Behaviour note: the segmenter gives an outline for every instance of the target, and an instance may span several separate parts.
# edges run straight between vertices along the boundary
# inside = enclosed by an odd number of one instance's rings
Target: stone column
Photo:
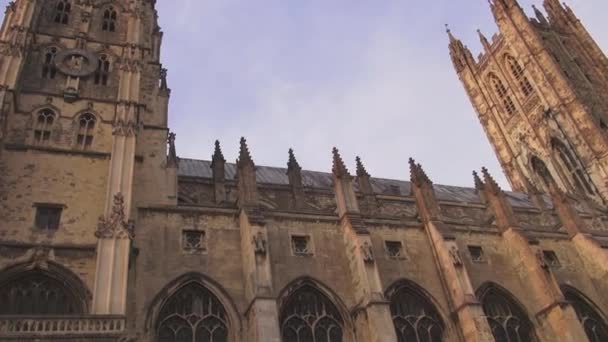
[[[361,217],[357,200],[352,183],[353,178],[346,168],[336,148],[333,149],[333,169],[334,189],[343,236],[347,255],[350,260],[350,268],[353,279],[353,288],[355,295],[355,301],[359,305],[355,309],[359,313],[356,318],[356,333],[359,340],[370,342],[396,342],[397,339],[388,301],[384,298],[383,289],[373,251],[371,238]]]
[[[420,216],[429,240],[442,285],[447,298],[452,316],[457,318],[456,324],[460,329],[465,341],[470,342],[494,341],[492,333],[482,308],[476,297],[467,269],[461,258],[459,250],[455,240],[455,236],[441,219],[440,208],[436,199],[432,183],[420,165],[415,163],[413,159],[410,159],[410,174],[412,186]]]
[[[532,241],[526,236],[524,231],[519,227],[512,208],[505,195],[486,169],[482,168],[485,184],[484,191],[488,204],[495,214],[496,222],[504,242],[511,251],[512,262],[517,265],[518,274],[530,293],[531,305],[537,319],[541,324],[537,327],[544,331],[546,336],[557,342],[583,342],[588,340],[583,328],[570,304],[566,302],[557,282],[543,258],[542,250],[536,247],[531,246]]]
[[[241,246],[245,284],[245,292],[246,298],[249,303],[246,313],[247,323],[247,341],[256,342],[280,342],[280,330],[278,322],[278,311],[276,302],[273,293],[270,254],[268,247],[267,230],[265,226],[263,214],[258,206],[257,187],[255,172],[255,167],[244,138],[241,141],[240,153],[237,162],[237,184],[239,195]]]

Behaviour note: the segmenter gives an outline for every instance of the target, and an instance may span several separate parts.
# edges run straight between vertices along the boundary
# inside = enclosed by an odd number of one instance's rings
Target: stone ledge
[[[5,338],[48,337],[85,337],[90,338],[95,336],[104,337],[111,335],[117,335],[125,333],[126,323],[126,317],[122,316],[0,316],[0,339],[4,340]]]

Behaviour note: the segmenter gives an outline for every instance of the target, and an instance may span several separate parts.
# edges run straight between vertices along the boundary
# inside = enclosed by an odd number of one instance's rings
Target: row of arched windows
[[[505,62],[507,69],[511,74],[513,81],[517,84],[519,89],[525,98],[531,96],[534,92],[534,88],[526,75],[525,75],[524,70],[517,60],[508,54],[505,58]],[[497,97],[502,103],[503,108],[507,113],[510,116],[517,112],[517,108],[508,88],[500,78],[494,73],[490,73],[488,77],[490,83]]]
[[[156,342],[228,342],[234,328],[225,305],[213,290],[197,279],[192,279],[181,284],[166,298],[160,302],[154,325]],[[349,339],[347,333],[351,328],[347,323],[348,317],[329,293],[311,280],[300,280],[287,291],[279,306],[279,320],[282,342],[341,342]],[[82,315],[86,310],[82,303],[82,299],[73,294],[67,284],[41,271],[30,270],[0,283],[0,315]],[[398,342],[444,342],[445,325],[442,318],[426,293],[415,284],[404,281],[391,288],[387,295]],[[477,295],[496,341],[505,342],[532,342],[537,341],[533,325],[522,305],[506,290],[495,284],[489,283],[479,288]],[[563,292],[566,299],[571,303],[591,342],[608,341],[608,326],[599,311],[579,292],[569,287],[564,287]]]
[[[57,122],[57,114],[53,111],[49,109],[43,109],[37,113],[33,129],[33,135],[34,143],[40,145],[44,145],[50,142],[52,137],[54,124]],[[93,142],[94,132],[96,124],[96,117],[90,113],[84,113],[78,116],[77,122],[78,128],[76,139],[77,147],[81,149],[87,149],[91,147]]]
[[[49,47],[44,54],[42,62],[42,78],[49,79],[55,79],[57,72],[57,68],[55,58],[58,52],[58,47]],[[106,86],[109,82],[110,73],[111,69],[111,64],[109,56],[105,54],[100,55],[98,60],[98,64],[93,77],[94,84]]]
[[[70,21],[70,17],[72,9],[72,4],[71,0],[57,0],[54,10],[53,15],[53,21],[57,24],[68,25]],[[108,6],[103,12],[101,27],[102,31],[115,32],[117,27],[118,14],[113,6]]]

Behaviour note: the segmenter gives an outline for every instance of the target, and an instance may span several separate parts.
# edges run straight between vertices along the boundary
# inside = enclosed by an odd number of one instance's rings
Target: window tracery
[[[104,11],[103,16],[102,27],[102,31],[115,32],[116,28],[117,16],[117,11],[113,8],[115,7],[110,6]]]
[[[545,189],[549,189],[550,185],[554,183],[554,180],[552,176],[545,163],[534,155],[531,159],[531,166],[534,171],[538,176],[542,182]]]
[[[534,90],[526,75],[525,77],[523,68],[521,66],[515,58],[511,56],[506,56],[507,63],[515,80],[519,85],[522,92],[526,97],[531,95],[534,91]]]
[[[98,85],[107,85],[109,80],[110,68],[110,61],[108,55],[101,55],[98,61],[98,66],[95,72],[94,79],[94,83]]]
[[[498,97],[502,102],[504,108],[509,115],[513,115],[517,110],[513,101],[509,94],[507,89],[502,81],[496,75],[492,74],[490,76],[490,81]]]
[[[90,113],[85,113],[80,116],[78,124],[79,125],[77,139],[77,144],[79,148],[83,149],[87,149],[92,145],[94,134],[94,130],[96,123],[96,119],[94,115]]]
[[[44,55],[42,73],[42,77],[46,79],[54,79],[57,73],[57,69],[55,63],[55,57],[58,51],[57,47],[50,47]]]
[[[34,143],[39,144],[45,144],[49,142],[51,138],[52,129],[55,119],[55,113],[48,109],[44,109],[37,114],[34,131]]]
[[[564,295],[566,300],[570,302],[574,309],[580,322],[583,326],[586,334],[590,342],[595,342],[608,341],[608,326],[604,319],[600,315],[584,298],[574,291],[569,289],[564,289]]]
[[[441,318],[432,304],[416,290],[408,286],[400,286],[390,297],[390,305],[392,317],[398,339],[398,342],[442,342],[444,328]]]
[[[55,7],[54,18],[54,22],[57,23],[61,24],[66,25],[69,23],[69,16],[71,12],[71,7],[72,9],[71,2],[68,0],[58,0]]]
[[[554,151],[556,151],[560,161],[568,175],[574,182],[576,187],[584,193],[594,195],[595,193],[594,189],[587,177],[585,172],[580,164],[575,157],[571,150],[566,147],[562,142],[557,139],[553,138],[551,144]]]
[[[229,325],[226,310],[216,296],[203,286],[195,282],[191,282],[183,287],[177,292],[169,298],[160,311],[157,327],[158,342],[228,342],[228,337]]]
[[[343,342],[343,322],[342,317],[336,307],[328,298],[315,288],[309,285],[304,285],[291,294],[284,305],[280,318],[282,337],[282,342]]]
[[[482,304],[483,309],[493,334],[496,341],[507,342],[529,342],[536,341],[531,323],[524,312],[516,302],[506,293],[493,286],[489,286],[478,296]]]
[[[0,286],[0,315],[73,315],[82,314],[82,309],[76,296],[66,287],[64,283],[41,272],[32,271],[24,274],[5,283]]]

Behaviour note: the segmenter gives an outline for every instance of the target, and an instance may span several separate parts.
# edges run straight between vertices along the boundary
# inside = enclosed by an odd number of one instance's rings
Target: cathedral
[[[8,5],[0,32],[0,341],[83,342],[608,342],[608,76],[608,59],[570,7],[555,0],[544,0],[544,11],[534,8],[531,19],[515,0],[491,0],[489,5],[499,31],[490,38],[478,33],[485,51],[477,57],[448,29],[449,55],[454,66],[513,190],[502,190],[485,167],[472,174],[470,188],[434,184],[420,164],[410,158],[408,180],[381,179],[370,175],[359,157],[354,170],[348,170],[337,148],[327,152],[327,172],[306,171],[298,164],[296,151],[286,149],[286,168],[255,165],[255,148],[242,138],[237,163],[226,162],[219,141],[209,148],[210,161],[179,158],[175,146],[176,135],[168,129],[168,106],[171,93],[160,58],[163,37],[154,0],[14,0]]]

